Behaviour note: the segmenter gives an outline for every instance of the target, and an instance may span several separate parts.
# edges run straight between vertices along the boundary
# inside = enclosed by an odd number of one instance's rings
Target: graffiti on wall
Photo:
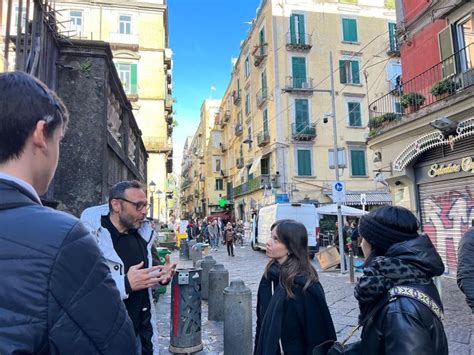
[[[455,273],[457,266],[457,254],[459,242],[463,234],[470,228],[472,219],[474,221],[474,196],[469,187],[470,186],[466,186],[464,191],[455,190],[443,193],[439,195],[431,195],[420,202],[423,208],[423,231],[428,234],[443,260],[447,273]]]

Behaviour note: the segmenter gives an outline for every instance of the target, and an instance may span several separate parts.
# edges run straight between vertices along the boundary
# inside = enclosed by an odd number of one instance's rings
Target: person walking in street
[[[218,249],[218,245],[219,237],[218,239],[219,233],[219,231],[217,219],[214,219],[210,225],[208,227],[209,238],[210,238],[211,249],[215,251]]]
[[[433,282],[433,277],[443,275],[444,265],[440,256],[427,235],[418,233],[419,224],[413,213],[403,207],[387,206],[376,209],[361,217],[359,224],[359,232],[362,239],[362,249],[366,260],[363,272],[355,288],[355,296],[359,303],[360,313],[359,321],[362,325],[360,348],[360,354],[373,355],[415,354],[420,355],[448,355],[447,341],[442,321],[443,308],[439,294]]]
[[[0,281],[0,354],[135,354],[136,342],[132,324],[102,255],[93,237],[79,220],[73,216],[44,207],[38,195],[45,194],[57,168],[60,142],[66,131],[68,112],[61,100],[45,85],[33,77],[22,72],[0,73]]]
[[[240,244],[240,247],[243,248],[244,236],[244,227],[243,222],[244,221],[240,220],[236,222],[235,231],[235,235],[236,239],[235,244]]]
[[[471,309],[474,316],[474,219],[472,222],[473,226],[465,233],[459,245],[458,257],[457,280],[458,285],[461,291],[465,294],[467,303]]]
[[[317,273],[309,260],[307,251],[308,243],[308,237],[306,227],[301,223],[291,220],[281,220],[274,223],[271,227],[271,237],[266,244],[266,254],[271,258],[266,267],[258,288],[257,299],[257,321],[254,355],[272,355],[276,354],[295,355],[311,354],[314,347],[329,340],[336,340],[335,328],[326,301],[324,291],[319,281]]]
[[[233,228],[231,222],[228,222],[224,231],[224,239],[226,243],[228,255],[234,257],[234,245],[235,233]]]
[[[146,216],[148,205],[147,199],[143,185],[137,181],[123,181],[114,185],[110,191],[108,204],[88,208],[81,214],[81,219],[84,223],[96,237],[97,242],[105,257],[113,278],[120,293],[134,327],[138,353],[145,355],[159,354],[159,339],[157,329],[157,323],[153,301],[152,288],[158,284],[165,285],[170,281],[175,271],[176,265],[170,263],[169,255],[167,255],[165,265],[152,266],[152,249],[155,235]]]
[[[356,257],[358,257],[360,256],[359,251],[359,234],[356,222],[352,222],[351,225],[351,239],[353,255]]]

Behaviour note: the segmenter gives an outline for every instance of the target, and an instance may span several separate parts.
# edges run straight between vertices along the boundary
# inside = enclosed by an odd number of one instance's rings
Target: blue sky
[[[255,16],[260,0],[169,0],[168,4],[169,14],[169,44],[173,52],[173,95],[177,101],[174,105],[175,117],[179,125],[175,129],[173,135],[175,172],[179,172],[183,147],[186,137],[194,133],[199,124],[200,108],[204,99],[209,98],[211,85],[217,89],[212,92],[212,98],[221,98],[225,91],[230,79],[231,65],[231,57],[237,57],[240,49],[240,41],[244,39],[250,26],[244,22],[250,22]]]

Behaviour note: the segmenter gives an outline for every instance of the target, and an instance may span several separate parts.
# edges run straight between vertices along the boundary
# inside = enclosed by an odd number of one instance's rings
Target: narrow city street
[[[313,262],[318,271],[320,279],[323,286],[339,340],[343,340],[357,324],[358,310],[357,302],[353,295],[353,287],[348,280],[348,275],[341,275],[338,271],[321,272],[317,260]],[[470,324],[471,320],[471,314],[462,294],[457,287],[455,280],[451,278],[443,278],[442,282],[443,288],[442,292],[445,311],[445,329],[449,344],[450,354],[461,355],[470,355],[469,341],[472,336]],[[253,335],[255,331],[255,313],[257,288],[265,266],[268,259],[264,252],[255,252],[248,246],[235,248],[235,258],[228,257],[225,248],[222,244],[218,251],[209,253],[218,263],[222,263],[229,272],[229,281],[241,278],[252,291],[252,309]],[[202,338],[204,350],[198,354],[223,354],[223,322],[209,321],[207,317],[207,301],[202,301]],[[157,305],[157,312],[159,321],[160,343],[160,354],[169,354],[170,318],[170,309],[171,295],[167,286],[167,293],[161,296]],[[179,261],[179,251],[173,251],[172,260],[178,263],[178,267],[192,267],[192,261]],[[351,341],[358,340],[355,335]]]

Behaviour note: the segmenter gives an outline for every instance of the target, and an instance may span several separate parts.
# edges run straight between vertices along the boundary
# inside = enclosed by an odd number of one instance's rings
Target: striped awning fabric
[[[361,194],[366,194],[366,199],[367,205],[392,205],[392,196],[389,192],[383,191],[346,191],[346,200],[345,205],[361,205]],[[332,194],[333,193],[329,192],[325,194],[332,199]]]

